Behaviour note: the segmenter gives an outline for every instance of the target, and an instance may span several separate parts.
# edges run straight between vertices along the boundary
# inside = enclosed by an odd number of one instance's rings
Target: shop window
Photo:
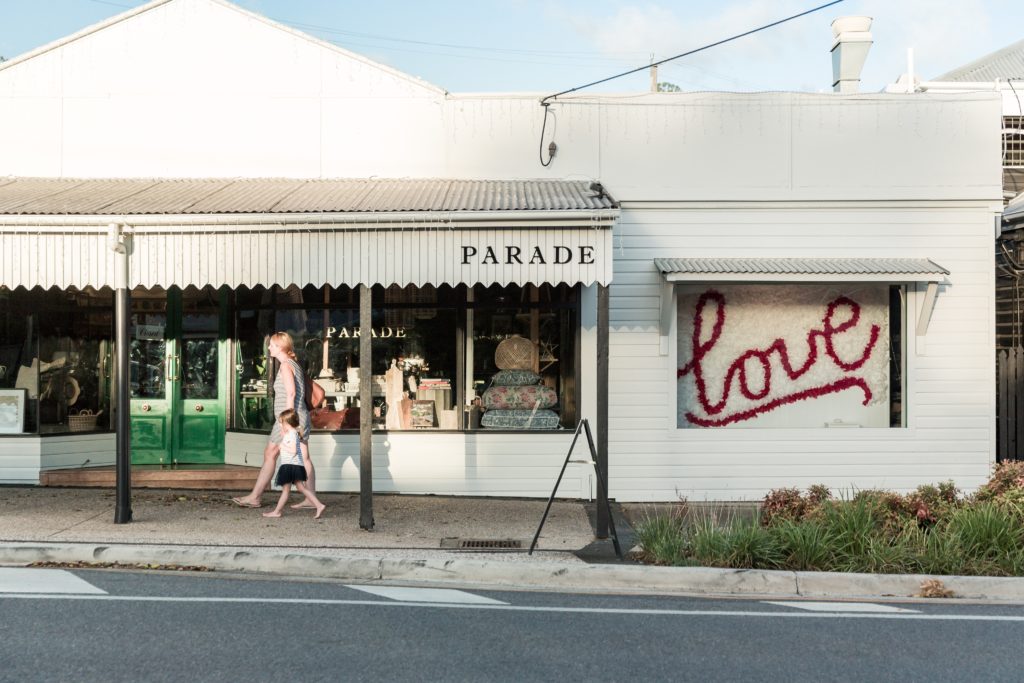
[[[459,287],[376,286],[372,290],[372,422],[374,429],[403,430],[480,428],[485,408],[496,418],[513,400],[521,411],[529,398],[539,411],[516,424],[500,424],[505,428],[553,428],[575,425],[576,416],[576,351],[578,290],[572,287]],[[325,405],[313,413],[313,430],[359,429],[359,380],[364,369],[360,359],[359,297],[356,288],[322,286],[317,294],[295,288],[269,288],[263,295],[253,291],[238,291],[235,310],[235,372],[237,396],[234,427],[267,431],[273,425],[271,390],[275,368],[266,359],[267,340],[277,330],[291,334],[298,359],[306,374],[325,389]],[[522,338],[531,353],[525,385],[508,384],[509,377],[497,377],[496,349],[503,339]],[[465,408],[459,405],[460,393],[465,397]]]
[[[468,366],[472,369],[467,395],[471,405],[470,427],[486,429],[529,429],[574,428],[577,419],[576,398],[576,331],[578,327],[577,290],[566,286],[528,286],[474,287],[467,315],[467,328],[473,332],[467,341]]]
[[[20,288],[15,290],[0,289],[0,413],[10,413],[9,408],[24,403],[23,414],[0,416],[0,432],[9,433],[15,428],[6,422],[18,421],[25,432],[54,433],[109,430],[113,301],[110,289],[28,290]]]
[[[680,428],[724,427],[729,428],[811,428],[900,427],[906,423],[903,409],[904,373],[902,288],[885,284],[857,284],[785,285],[762,284],[677,285],[678,313],[677,424]]]

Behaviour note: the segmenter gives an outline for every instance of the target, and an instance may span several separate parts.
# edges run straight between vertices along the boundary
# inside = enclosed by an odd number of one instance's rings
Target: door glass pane
[[[130,389],[132,398],[155,399],[165,398],[165,362],[167,342],[165,338],[167,319],[166,312],[154,310],[139,310],[132,313],[130,359]],[[156,306],[164,303],[159,301],[146,301],[141,303],[147,306]]]
[[[182,341],[181,363],[182,367],[182,399],[216,399],[218,395],[218,339],[214,336],[197,336],[185,336]]]

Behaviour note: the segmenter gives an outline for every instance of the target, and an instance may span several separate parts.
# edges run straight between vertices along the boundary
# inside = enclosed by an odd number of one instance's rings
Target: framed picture
[[[25,409],[27,397],[27,389],[21,388],[19,389],[0,389],[0,434],[19,434],[24,431],[25,415]]]
[[[411,409],[411,428],[426,428],[435,426],[435,402],[432,400],[414,400]]]

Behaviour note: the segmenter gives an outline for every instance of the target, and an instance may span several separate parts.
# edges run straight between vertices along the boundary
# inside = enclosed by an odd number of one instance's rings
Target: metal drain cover
[[[523,541],[515,539],[473,539],[451,538],[445,538],[441,540],[440,547],[444,549],[490,550],[498,550],[519,549],[523,549]]]

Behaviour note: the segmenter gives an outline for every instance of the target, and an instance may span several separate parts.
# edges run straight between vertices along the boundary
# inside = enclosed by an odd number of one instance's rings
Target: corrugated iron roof
[[[930,80],[939,81],[970,82],[991,82],[997,79],[1005,80],[1012,79],[1024,79],[1024,39],[951,71],[937,78]]]
[[[662,274],[762,275],[948,275],[949,271],[928,259],[876,258],[783,258],[776,259],[754,258],[747,259],[726,258],[660,258],[653,261]]]
[[[120,179],[19,178],[0,178],[0,215],[110,215],[287,213],[518,211],[559,211],[615,209],[617,204],[607,193],[590,190],[590,181],[544,180],[373,179]]]

